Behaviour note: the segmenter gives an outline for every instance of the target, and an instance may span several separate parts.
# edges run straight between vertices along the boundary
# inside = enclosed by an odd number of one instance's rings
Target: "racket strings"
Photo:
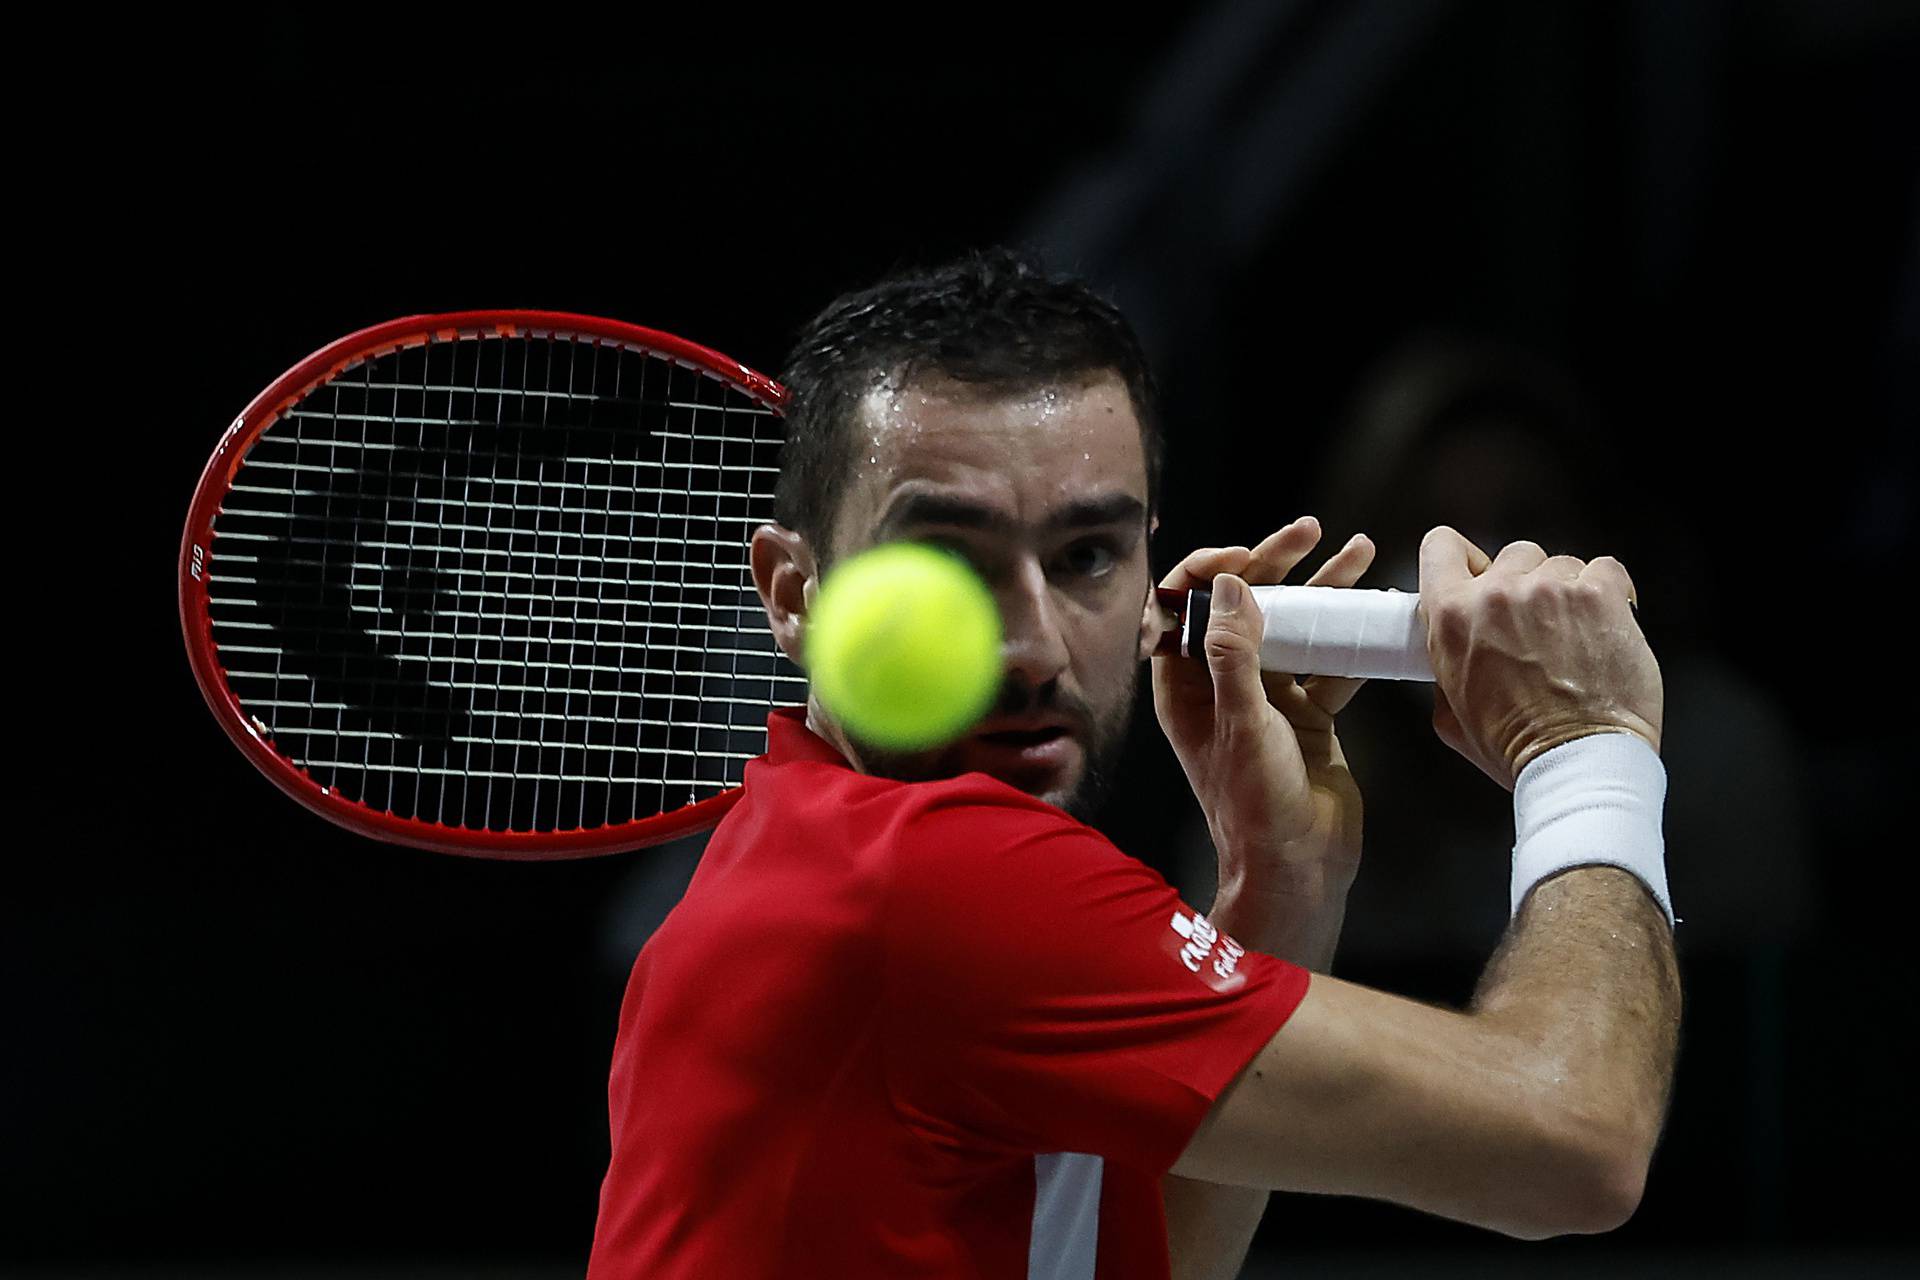
[[[738,785],[745,762],[764,751],[767,711],[804,700],[805,681],[768,636],[745,558],[747,534],[770,516],[780,434],[778,415],[718,377],[651,353],[566,337],[465,337],[387,353],[340,372],[281,415],[249,448],[216,519],[209,568],[210,616],[228,683],[264,738],[323,787],[387,813],[442,825],[499,831],[572,830],[644,819]]]

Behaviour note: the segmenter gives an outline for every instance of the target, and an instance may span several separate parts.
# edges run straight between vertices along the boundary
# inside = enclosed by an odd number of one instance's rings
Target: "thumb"
[[[1216,722],[1234,723],[1256,716],[1267,702],[1259,662],[1259,650],[1264,631],[1264,620],[1245,581],[1231,574],[1221,573],[1214,578],[1204,649],[1213,684]]]
[[[1419,588],[1424,601],[1460,585],[1485,572],[1492,565],[1489,557],[1469,540],[1452,528],[1438,525],[1429,531],[1422,540],[1419,551]]]

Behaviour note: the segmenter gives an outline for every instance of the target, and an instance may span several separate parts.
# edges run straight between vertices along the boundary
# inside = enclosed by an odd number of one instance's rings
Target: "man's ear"
[[[817,589],[818,570],[812,549],[803,535],[775,523],[760,525],[754,532],[750,543],[750,565],[754,583],[766,613],[773,636],[786,657],[804,667],[802,658],[806,617]]]

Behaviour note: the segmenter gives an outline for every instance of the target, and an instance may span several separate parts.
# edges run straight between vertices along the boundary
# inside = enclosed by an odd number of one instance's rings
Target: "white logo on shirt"
[[[1245,950],[1230,937],[1222,934],[1200,913],[1196,912],[1189,916],[1177,910],[1171,919],[1171,929],[1186,942],[1179,952],[1181,960],[1192,972],[1199,973],[1218,942],[1220,952],[1211,965],[1213,972],[1223,979],[1232,977],[1238,962]]]

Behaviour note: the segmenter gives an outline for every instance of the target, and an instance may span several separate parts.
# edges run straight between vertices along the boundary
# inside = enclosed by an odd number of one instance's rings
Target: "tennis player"
[[[850,738],[816,703],[773,714],[767,755],[747,765],[744,796],[714,833],[689,892],[639,955],[622,1008],[610,1084],[612,1146],[590,1266],[591,1277],[1222,1277],[1236,1274],[1271,1189],[1369,1196],[1526,1238],[1610,1230],[1634,1212],[1665,1112],[1681,1005],[1661,858],[1660,672],[1630,610],[1632,582],[1614,559],[1582,561],[1517,542],[1490,558],[1450,528],[1433,529],[1421,545],[1421,589],[1436,677],[1436,731],[1517,798],[1512,924],[1466,1012],[1433,1008],[1325,976],[1360,857],[1361,801],[1334,730],[1354,682],[1262,675],[1255,661],[1262,624],[1245,588],[1292,575],[1322,537],[1312,519],[1295,520],[1256,546],[1195,550],[1163,584],[1213,588],[1207,663],[1156,657],[1153,702],[1219,850],[1219,894],[1204,914],[1084,821],[1113,776],[1148,643],[1149,555],[1161,446],[1151,378],[1123,317],[1083,287],[996,252],[890,279],[831,304],[805,331],[783,379],[794,394],[775,516],[752,539],[751,569],[777,642],[801,661],[808,607],[826,567],[871,544],[910,537],[959,549],[993,587],[1004,617],[1006,676],[1000,704],[971,735],[926,755],[886,755]],[[1313,582],[1351,587],[1375,552],[1358,536],[1321,564]]]

